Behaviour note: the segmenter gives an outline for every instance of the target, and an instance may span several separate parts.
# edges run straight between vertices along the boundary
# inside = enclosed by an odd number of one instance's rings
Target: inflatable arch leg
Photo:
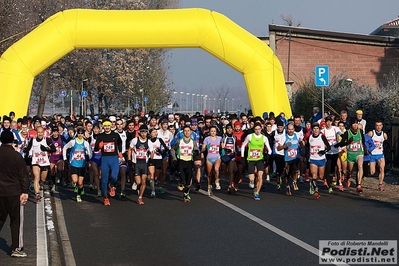
[[[0,80],[2,96],[0,100],[0,114],[6,114],[13,109],[18,117],[25,115],[28,107],[34,77],[71,51],[75,49],[92,48],[178,48],[183,47],[200,48],[208,52],[243,74],[252,110],[254,115],[262,115],[263,111],[285,112],[286,116],[291,116],[291,111],[284,80],[281,64],[270,48],[257,38],[220,13],[198,8],[191,9],[157,10],[99,10],[73,9],[57,13],[48,19],[31,32],[7,49],[0,59]]]

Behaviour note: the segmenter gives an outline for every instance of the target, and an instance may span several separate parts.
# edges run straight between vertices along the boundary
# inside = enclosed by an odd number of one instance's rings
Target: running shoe
[[[142,199],[143,198],[138,198],[138,204],[140,205],[144,205],[144,203]]]
[[[362,180],[365,181],[366,181],[366,177],[363,177]]]
[[[122,190],[119,195],[119,198],[126,198],[126,195]]]
[[[270,183],[270,176],[268,174],[266,177],[266,182],[269,183]]]
[[[233,190],[237,192],[238,191],[238,187],[233,181],[231,185],[232,189],[235,189]]]
[[[356,190],[358,194],[359,192],[359,194],[363,193],[362,187],[359,185]]]
[[[57,187],[56,184],[53,184],[52,189],[51,187],[51,192],[53,192],[53,193],[57,191]]]
[[[230,194],[231,194],[232,190],[232,188],[230,184],[227,190],[227,193]]]
[[[329,192],[331,194],[333,191],[332,187],[331,186],[328,190],[328,194]]]
[[[320,199],[320,195],[319,192],[315,191],[314,193],[314,197],[317,199]]]
[[[89,190],[92,191],[94,189],[93,184],[90,184],[89,186]]]
[[[162,187],[158,187],[160,188],[158,189],[160,194],[164,194],[165,192],[163,188]]]
[[[56,180],[56,184],[59,184],[61,181],[59,177],[57,176],[55,180]]]
[[[110,206],[110,202],[108,198],[104,198],[104,205],[106,206]]]
[[[17,248],[11,252],[11,257],[17,257],[21,258],[23,257],[27,257],[27,253],[26,253],[18,248]]]
[[[137,185],[134,181],[132,185],[132,190],[137,190]]]
[[[81,196],[79,195],[76,196],[76,200],[78,203],[82,202]]]
[[[150,195],[150,198],[155,198],[156,194],[155,195],[155,191],[152,191]]]
[[[276,188],[279,192],[281,188],[281,186],[282,185],[278,184],[277,183]]]
[[[255,200],[259,201],[260,199],[259,193],[255,192],[254,195],[254,200]]]
[[[103,196],[102,195],[102,194],[100,190],[97,191],[97,196],[98,198]]]
[[[327,188],[328,184],[327,181],[328,180],[324,179],[324,186],[326,186]]]
[[[183,191],[184,187],[182,184],[178,184],[177,188],[179,191]]]
[[[215,182],[216,188],[216,190],[220,190],[221,188],[220,183],[219,182]]]
[[[381,191],[385,191],[385,189],[382,184],[379,184],[378,186],[378,190]]]
[[[249,186],[249,188],[253,189],[255,186],[254,185],[254,181],[250,181]]]
[[[339,187],[339,191],[344,191],[344,188],[342,184],[340,184]]]
[[[201,189],[201,185],[199,184],[198,183],[195,189],[195,191],[199,191]]]
[[[287,196],[291,196],[292,195],[291,192],[290,188],[288,186],[286,189],[286,194]]]
[[[114,197],[116,193],[115,191],[115,187],[111,186],[109,189],[109,195],[112,197]]]
[[[158,186],[159,185],[159,181],[157,180],[155,180],[154,183],[155,186]]]
[[[309,192],[312,196],[315,192],[315,191],[313,187],[314,186],[310,186]]]
[[[209,185],[208,188],[208,196],[212,196],[212,185]]]
[[[296,182],[293,182],[292,186],[293,184],[293,188],[295,191],[299,190],[298,186]]]
[[[190,193],[184,193],[183,200],[185,202],[190,202],[191,198],[189,194]]]
[[[41,199],[40,193],[36,193],[35,198],[38,203],[39,201],[40,203]]]
[[[238,182],[238,183],[242,183],[242,178],[240,178]]]

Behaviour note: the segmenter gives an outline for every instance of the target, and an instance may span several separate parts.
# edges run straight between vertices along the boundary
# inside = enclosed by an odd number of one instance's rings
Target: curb
[[[52,206],[53,206],[52,197],[50,191],[50,187],[45,185],[44,188],[43,193],[45,213],[46,229],[48,237],[48,257],[49,265],[54,266],[63,266],[62,262],[59,243],[58,238],[58,233],[57,235],[58,229],[57,224],[55,220],[55,217]]]

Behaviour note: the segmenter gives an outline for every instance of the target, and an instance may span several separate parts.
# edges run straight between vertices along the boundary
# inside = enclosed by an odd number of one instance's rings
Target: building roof
[[[371,35],[375,35],[386,36],[399,37],[399,18],[395,18],[397,19],[394,19],[385,23],[369,34]]]

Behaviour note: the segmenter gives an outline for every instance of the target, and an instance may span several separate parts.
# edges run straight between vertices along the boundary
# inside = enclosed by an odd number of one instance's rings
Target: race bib
[[[219,152],[219,145],[215,144],[210,144],[210,146],[208,152],[212,154],[218,154]]]
[[[137,149],[136,152],[136,159],[145,159],[143,160],[147,159],[147,150],[145,149]]]
[[[56,152],[53,153],[56,155],[58,155],[62,154],[62,148],[60,146],[56,146]]]
[[[77,161],[85,160],[85,152],[83,151],[74,151],[72,155],[72,160]]]
[[[109,153],[115,152],[115,146],[114,142],[104,142],[104,147],[103,145],[104,152]]]
[[[260,159],[260,150],[250,150],[249,153],[251,159]]]
[[[349,150],[352,151],[360,151],[361,145],[361,143],[359,142],[354,142],[349,145]]]
[[[189,145],[187,146],[182,145],[180,149],[180,152],[181,156],[191,156],[192,154],[192,146]]]
[[[288,149],[287,152],[288,158],[296,158],[297,156],[297,150],[296,148],[294,149]]]
[[[321,145],[316,145],[314,146],[310,146],[310,153],[311,155],[315,155],[318,154],[318,153],[321,149]]]
[[[383,142],[381,141],[376,140],[375,142],[374,140],[375,148],[375,149],[380,150],[384,149],[383,148]]]
[[[41,165],[46,164],[47,162],[47,153],[45,152],[41,152],[39,153],[35,153],[34,155],[36,163],[36,164]]]

